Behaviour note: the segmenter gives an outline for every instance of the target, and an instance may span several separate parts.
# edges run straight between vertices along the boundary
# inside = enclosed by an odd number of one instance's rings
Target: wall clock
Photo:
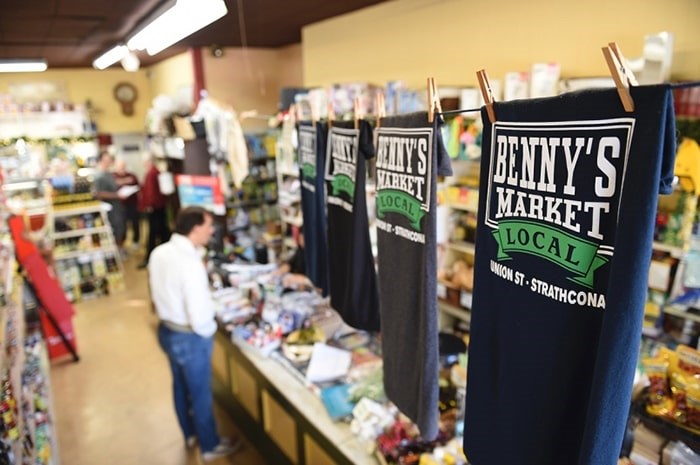
[[[134,85],[126,82],[121,82],[116,84],[113,91],[114,98],[121,104],[122,113],[126,116],[132,116],[134,113],[134,103],[139,95]]]

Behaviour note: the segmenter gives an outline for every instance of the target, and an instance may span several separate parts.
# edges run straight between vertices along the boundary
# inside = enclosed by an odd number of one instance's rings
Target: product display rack
[[[442,243],[443,256],[442,263],[443,268],[451,268],[456,261],[461,260],[471,267],[474,263],[474,255],[476,247],[474,240],[476,231],[475,225],[478,206],[478,188],[475,184],[478,178],[479,160],[452,160],[455,176],[448,178],[442,189],[443,204],[439,207],[444,211],[437,218],[446,228]],[[471,311],[472,291],[461,286],[456,286],[450,282],[438,281],[438,309],[440,313],[441,326],[446,327],[458,320],[469,326],[471,318]],[[469,230],[469,234],[456,234],[455,229],[459,227],[465,230],[464,225],[458,224],[460,219],[468,215],[474,221],[474,228]]]
[[[278,195],[279,201],[280,219],[282,224],[283,244],[283,250],[288,251],[296,248],[296,243],[292,236],[291,227],[301,228],[303,224],[303,219],[301,209],[301,193],[299,183],[299,175],[296,161],[293,166],[285,166],[278,162],[277,171],[279,191]]]
[[[108,217],[105,204],[95,201],[56,206],[49,214],[49,223],[52,228],[50,236],[53,243],[53,258],[59,280],[65,292],[74,302],[89,295],[100,295],[122,289],[124,285],[124,271],[120,253],[114,239]]]
[[[40,331],[36,328],[28,332],[22,305],[22,287],[19,280],[14,279],[15,269],[13,254],[6,254],[2,268],[7,274],[3,281],[6,301],[0,310],[0,376],[2,380],[2,390],[0,394],[0,440],[0,461],[8,464],[59,465],[59,456],[53,422],[54,416],[47,350]],[[7,244],[2,246],[8,250]]]

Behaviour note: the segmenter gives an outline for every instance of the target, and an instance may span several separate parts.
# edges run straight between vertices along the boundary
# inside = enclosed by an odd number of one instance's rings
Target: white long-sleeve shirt
[[[194,332],[204,337],[211,337],[215,332],[217,327],[214,317],[214,304],[209,286],[207,272],[201,256],[197,248],[187,237],[173,233],[169,241],[155,248],[149,258],[148,268],[150,281],[151,297],[155,305],[157,313],[161,320],[168,321],[179,325],[190,326]]]

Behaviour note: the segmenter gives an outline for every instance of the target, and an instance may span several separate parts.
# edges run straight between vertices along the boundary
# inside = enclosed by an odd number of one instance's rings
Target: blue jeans
[[[158,338],[160,346],[168,356],[173,376],[173,386],[174,400],[177,417],[185,439],[196,435],[202,452],[207,452],[212,450],[220,443],[213,414],[213,405],[211,383],[211,358],[213,346],[213,337],[205,338],[194,333],[176,332],[160,324],[158,328]]]

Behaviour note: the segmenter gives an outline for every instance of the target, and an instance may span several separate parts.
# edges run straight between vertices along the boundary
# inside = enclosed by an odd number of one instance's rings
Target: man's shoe
[[[144,262],[146,261],[142,262],[137,265],[137,269],[143,269],[147,268],[148,264],[148,262]]]
[[[202,453],[202,457],[205,462],[209,462],[218,458],[230,455],[238,451],[241,445],[241,442],[239,438],[234,438],[229,441],[223,440],[212,450]]]

